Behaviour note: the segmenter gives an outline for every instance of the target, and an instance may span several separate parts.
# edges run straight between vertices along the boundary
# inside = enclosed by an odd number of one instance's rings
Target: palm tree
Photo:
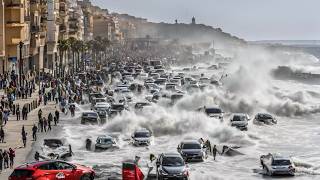
[[[67,40],[61,39],[63,40],[59,40],[58,43],[59,54],[60,56],[59,71],[58,70],[59,74],[59,77],[61,77],[65,74],[63,73],[62,75],[62,67],[64,60],[65,54],[68,50],[70,48],[70,44],[69,44],[68,40]]]
[[[107,55],[108,48],[109,48],[111,43],[109,39],[107,38],[103,38],[101,42],[102,43],[102,47],[104,47],[104,55],[105,59],[104,57],[105,61],[107,61],[107,57],[106,59]]]
[[[68,39],[69,45],[70,43],[70,48],[72,56],[72,74],[76,73],[75,72],[75,53],[77,50],[76,43],[77,39],[73,37],[71,37]]]

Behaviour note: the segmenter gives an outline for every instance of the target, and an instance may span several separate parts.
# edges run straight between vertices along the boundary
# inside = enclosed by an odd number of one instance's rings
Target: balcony
[[[32,4],[36,4],[40,3],[40,0],[30,0],[31,5]]]
[[[18,45],[20,43],[21,39],[22,38],[11,38],[10,42],[9,40],[9,45]]]
[[[10,0],[7,4],[6,2],[6,7],[9,9],[18,9],[23,8],[23,2],[22,4],[21,0]]]
[[[66,32],[66,28],[67,29],[65,25],[61,25],[59,28],[59,31],[62,32]]]
[[[17,27],[21,28],[26,26],[27,24],[26,23],[22,23],[19,21],[8,21],[7,20],[6,27],[14,27],[12,28]]]

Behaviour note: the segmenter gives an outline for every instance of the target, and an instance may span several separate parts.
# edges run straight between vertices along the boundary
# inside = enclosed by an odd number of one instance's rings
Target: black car
[[[276,118],[269,114],[265,113],[258,113],[255,117],[254,119],[254,123],[257,124],[262,124],[260,123],[267,124],[277,124],[277,122]]]
[[[165,180],[169,179],[180,180],[188,180],[189,178],[189,171],[185,162],[181,155],[177,153],[162,153],[157,160],[156,165],[157,163],[157,174],[158,180]]]
[[[100,123],[100,119],[98,113],[96,112],[83,112],[82,115],[81,120],[81,124],[98,124]]]

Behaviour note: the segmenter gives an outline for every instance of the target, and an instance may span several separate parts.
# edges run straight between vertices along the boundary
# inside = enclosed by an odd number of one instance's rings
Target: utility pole
[[[19,47],[20,52],[19,56],[20,54],[19,67],[19,85],[21,88],[22,84],[22,77],[23,71],[22,73],[23,69],[23,63],[22,54],[22,50],[24,43],[21,41],[20,40]]]

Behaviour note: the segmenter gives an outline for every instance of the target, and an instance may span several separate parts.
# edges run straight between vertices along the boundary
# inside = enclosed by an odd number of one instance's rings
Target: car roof
[[[26,163],[21,165],[16,168],[17,169],[25,169],[32,168],[36,168],[44,164],[55,162],[64,162],[66,161],[56,160],[44,160],[46,161],[41,161]],[[67,161],[66,163],[68,163]]]
[[[200,144],[200,142],[196,140],[185,140],[180,143],[182,144]]]
[[[247,114],[243,113],[234,113],[233,116],[247,116]]]
[[[272,156],[274,160],[290,160],[290,158],[285,156],[283,156],[279,154],[273,154]]]
[[[163,156],[168,157],[180,157],[182,156],[178,153],[162,153]]]
[[[139,129],[135,131],[135,133],[142,132],[146,132],[150,133],[150,131],[144,128],[143,129]]]
[[[100,138],[103,139],[101,138],[106,139],[112,139],[114,138],[108,135],[102,135],[97,137],[99,138],[98,139]]]

